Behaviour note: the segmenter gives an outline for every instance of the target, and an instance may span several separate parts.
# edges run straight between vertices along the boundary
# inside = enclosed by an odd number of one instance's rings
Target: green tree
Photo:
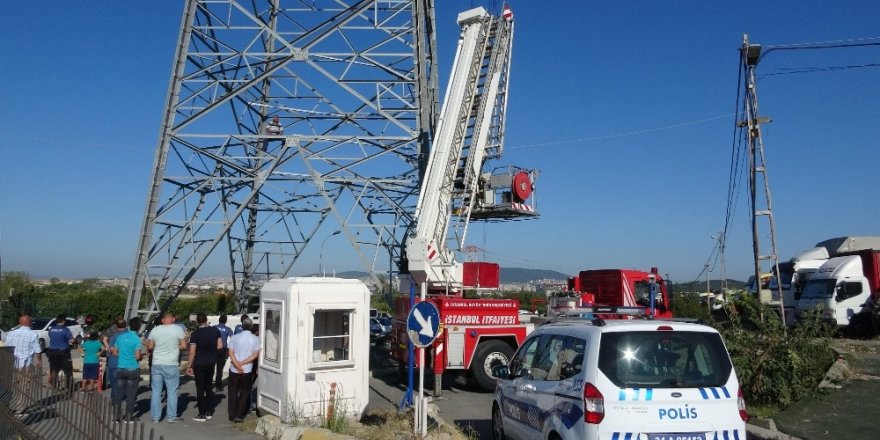
[[[0,309],[0,320],[4,328],[8,329],[17,324],[17,319],[20,314],[33,314],[35,306],[35,287],[27,272],[7,272],[0,276],[0,303],[2,303],[2,309]]]
[[[703,303],[697,293],[682,293],[680,294],[675,294],[671,302],[673,316],[680,318],[693,318],[708,322],[713,320],[712,314],[709,310],[707,305]]]

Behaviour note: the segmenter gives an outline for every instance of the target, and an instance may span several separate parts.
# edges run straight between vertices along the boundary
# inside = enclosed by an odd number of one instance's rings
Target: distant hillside
[[[501,268],[500,279],[501,283],[519,283],[537,280],[542,280],[546,279],[563,281],[567,280],[568,275],[552,270],[520,268]]]
[[[677,283],[672,283],[673,287],[676,292],[706,292],[706,281],[695,281],[697,282]],[[741,290],[746,289],[747,285],[745,282],[729,279],[727,281],[727,288],[731,290]],[[710,290],[721,289],[721,282],[717,279],[709,281]]]
[[[369,273],[361,271],[343,271],[341,272],[327,272],[326,275],[328,277],[334,277],[348,279],[361,279],[369,277],[370,275]],[[319,276],[319,274],[310,274],[309,277]],[[384,278],[388,278],[386,273]]]

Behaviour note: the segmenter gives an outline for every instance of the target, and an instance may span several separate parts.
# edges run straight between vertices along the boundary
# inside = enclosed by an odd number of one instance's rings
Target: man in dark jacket
[[[212,382],[214,375],[218,352],[222,347],[221,335],[218,329],[207,324],[207,316],[203,313],[198,313],[196,320],[199,328],[192,333],[189,340],[189,366],[187,370],[187,374],[195,377],[198,411],[198,415],[192,419],[198,422],[203,422],[213,417],[214,394]]]
[[[223,372],[228,356],[228,350],[227,346],[228,342],[228,338],[232,335],[232,330],[226,325],[227,319],[227,315],[224,314],[219,317],[219,325],[214,326],[220,333],[222,348],[218,352],[214,382],[215,389],[222,391],[223,386],[222,384]]]

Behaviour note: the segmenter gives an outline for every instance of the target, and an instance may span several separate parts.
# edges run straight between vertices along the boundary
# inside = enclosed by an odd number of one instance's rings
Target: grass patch
[[[413,440],[421,438],[413,433],[413,411],[399,413],[392,410],[373,410],[368,412],[361,418],[361,423],[348,425],[343,433],[364,440]],[[477,437],[475,432],[464,433],[449,425],[439,425],[429,417],[428,435],[438,439],[443,433],[451,440],[473,440]]]
[[[748,413],[751,417],[764,418],[771,418],[780,411],[776,406],[772,405],[753,405],[749,404],[747,408]]]
[[[258,418],[250,418],[242,421],[242,423],[233,424],[234,428],[241,432],[247,433],[251,433],[255,432],[258,421]]]

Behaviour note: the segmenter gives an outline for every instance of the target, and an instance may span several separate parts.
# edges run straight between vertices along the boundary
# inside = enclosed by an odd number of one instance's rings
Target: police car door
[[[518,395],[518,399],[526,410],[520,413],[520,425],[523,430],[524,438],[533,439],[543,439],[548,426],[553,420],[553,410],[556,400],[555,392],[560,382],[560,370],[561,366],[559,359],[562,352],[565,336],[555,335],[545,335],[540,339],[533,361],[529,375],[521,379],[518,387],[515,391]]]
[[[580,438],[584,436],[583,424],[584,418],[584,397],[583,392],[585,381],[583,370],[586,347],[586,340],[572,336],[564,336],[562,347],[557,356],[557,361],[548,375],[548,381],[555,381],[553,390],[555,402],[551,410],[551,418],[553,427],[564,439],[571,438]]]
[[[509,437],[516,439],[524,439],[529,435],[526,425],[529,408],[526,390],[533,387],[531,377],[531,372],[541,340],[546,340],[548,336],[536,336],[525,341],[509,364],[510,380],[501,381],[498,385],[501,397],[500,402],[505,432]]]

